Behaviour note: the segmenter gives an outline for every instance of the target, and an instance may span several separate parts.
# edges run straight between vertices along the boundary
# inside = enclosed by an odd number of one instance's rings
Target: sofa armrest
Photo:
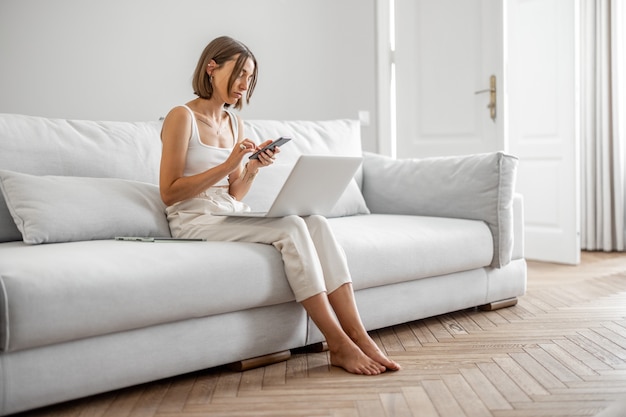
[[[365,152],[363,167],[363,194],[367,205],[372,213],[391,214],[402,214],[459,218],[485,221],[493,235],[493,256],[491,267],[503,267],[511,261],[514,240],[513,199],[518,159],[502,152],[489,153],[461,156],[418,159],[397,159]]]

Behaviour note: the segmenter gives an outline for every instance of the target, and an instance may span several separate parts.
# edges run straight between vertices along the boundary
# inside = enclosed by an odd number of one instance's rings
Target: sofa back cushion
[[[103,122],[57,119],[11,114],[0,114],[0,169],[10,170],[35,175],[57,175],[83,177],[108,177],[126,179],[157,184],[161,150],[160,133],[160,122]],[[0,242],[23,239],[11,216],[2,195],[0,193]]]
[[[340,120],[316,121],[289,121],[267,120],[244,120],[244,135],[258,143],[271,139],[276,139],[281,136],[290,136],[293,140],[282,146],[280,157],[276,164],[294,164],[300,155],[307,154],[352,156],[362,156],[360,125],[358,120],[342,119]]]

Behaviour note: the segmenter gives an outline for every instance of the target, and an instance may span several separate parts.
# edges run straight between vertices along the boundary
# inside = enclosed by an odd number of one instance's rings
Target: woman
[[[164,120],[161,136],[163,145],[160,173],[160,193],[165,202],[172,235],[181,238],[201,238],[223,241],[242,241],[272,244],[281,252],[286,274],[297,301],[301,303],[326,338],[332,364],[355,374],[376,375],[388,370],[399,370],[399,365],[385,356],[366,332],[356,307],[351,280],[344,254],[334,238],[325,218],[320,216],[272,218],[236,218],[211,215],[216,212],[250,210],[241,200],[249,190],[259,169],[272,165],[280,149],[262,152],[258,159],[248,160],[247,155],[272,142],[267,141],[258,146],[251,140],[243,137],[243,122],[230,108],[241,109],[244,98],[248,103],[255,87],[258,71],[255,57],[245,45],[229,37],[220,37],[209,43],[201,55],[193,77],[194,92],[198,97],[185,105],[173,108]]]

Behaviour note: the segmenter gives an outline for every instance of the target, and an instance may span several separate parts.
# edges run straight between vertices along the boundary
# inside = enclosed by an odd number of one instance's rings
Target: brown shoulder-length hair
[[[194,93],[201,98],[210,99],[213,94],[213,87],[206,69],[210,61],[214,60],[219,68],[226,62],[236,58],[236,62],[234,66],[228,82],[228,89],[231,90],[234,83],[242,71],[246,61],[249,57],[253,61],[254,65],[254,70],[246,96],[246,104],[250,101],[256,84],[258,73],[258,69],[256,58],[247,46],[240,42],[228,36],[223,36],[215,39],[207,45],[201,55],[193,76],[192,85]],[[242,108],[242,100],[239,100],[234,107],[238,109]]]

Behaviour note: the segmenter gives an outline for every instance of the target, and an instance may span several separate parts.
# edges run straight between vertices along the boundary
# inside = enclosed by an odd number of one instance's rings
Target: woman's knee
[[[324,233],[332,233],[327,218],[323,216],[319,215],[312,215],[305,218],[304,220],[306,223],[307,227],[311,233],[315,233],[319,232]]]
[[[327,218],[321,215],[315,215],[315,214],[307,217],[306,220],[313,223],[322,223],[324,224],[328,222]]]
[[[299,216],[295,215],[289,215],[282,218],[281,219],[281,223],[283,223],[287,229],[288,228],[299,229],[306,228],[306,224],[303,218]]]
[[[308,229],[306,224],[302,218],[298,216],[294,215],[290,215],[284,217],[280,219],[278,225],[283,232],[285,234],[294,238],[297,236],[309,235]]]

